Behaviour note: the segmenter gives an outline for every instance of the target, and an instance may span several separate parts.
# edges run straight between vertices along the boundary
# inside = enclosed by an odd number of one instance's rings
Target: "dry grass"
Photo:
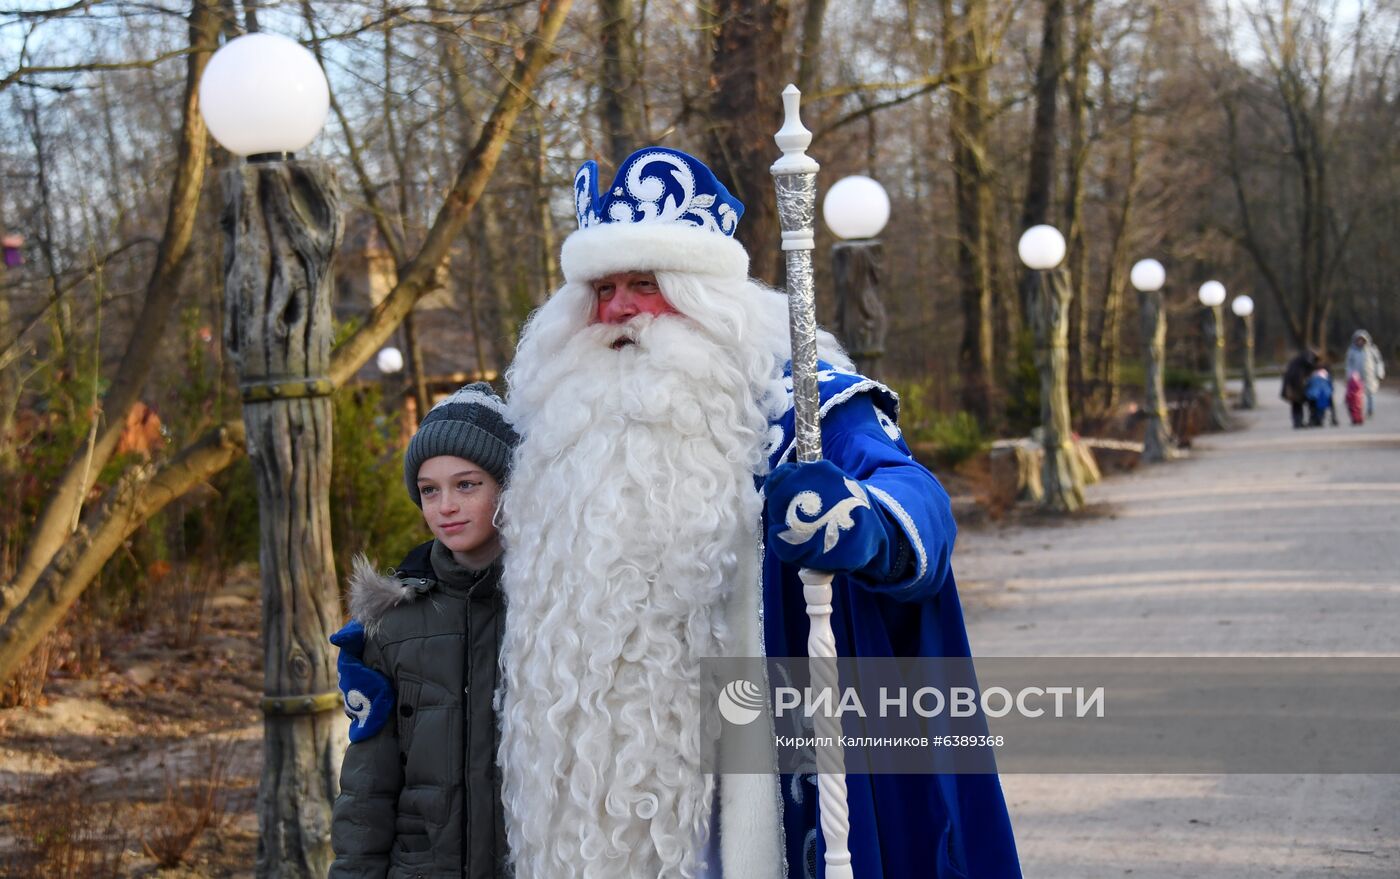
[[[166,645],[178,649],[187,649],[197,644],[207,634],[210,599],[226,586],[226,575],[214,571],[202,564],[186,563],[173,568],[167,565],[161,576],[153,582],[151,589],[151,602],[154,612],[154,622],[163,634]]]
[[[182,864],[198,839],[207,831],[217,829],[227,817],[227,790],[233,754],[233,744],[211,742],[203,759],[184,779],[167,769],[164,798],[149,816],[151,829],[142,835],[142,849],[164,869]]]
[[[0,709],[15,707],[32,707],[38,704],[52,664],[55,642],[59,635],[56,631],[43,638],[30,656],[21,663],[11,680],[0,682]]]
[[[18,879],[29,877],[48,879],[115,879],[120,876],[127,838],[121,827],[118,803],[99,801],[94,790],[75,781],[36,776],[24,784],[16,797],[8,832],[13,834],[16,849],[3,863],[3,874]]]

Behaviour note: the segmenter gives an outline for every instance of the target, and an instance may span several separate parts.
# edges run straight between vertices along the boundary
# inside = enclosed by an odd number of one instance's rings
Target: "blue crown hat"
[[[679,151],[661,147],[647,147],[632,154],[622,163],[611,186],[601,195],[597,192],[598,164],[586,161],[575,176],[574,193],[579,229],[566,239],[561,250],[561,268],[568,282],[586,282],[620,271],[671,271],[747,279],[748,254],[732,236],[745,208],[700,160]]]

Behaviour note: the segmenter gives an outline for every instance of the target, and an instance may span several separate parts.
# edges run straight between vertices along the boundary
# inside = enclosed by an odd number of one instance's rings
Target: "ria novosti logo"
[[[759,717],[766,705],[766,700],[760,687],[749,680],[740,679],[731,682],[722,689],[717,699],[719,711],[724,719],[733,725],[742,726],[749,724]]]

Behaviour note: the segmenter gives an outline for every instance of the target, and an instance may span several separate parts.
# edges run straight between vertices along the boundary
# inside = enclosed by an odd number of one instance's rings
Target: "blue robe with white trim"
[[[835,577],[832,622],[838,655],[869,657],[905,656],[970,657],[970,650],[950,562],[956,530],[947,493],[928,469],[915,461],[897,426],[898,397],[881,384],[820,363],[823,456],[857,479],[900,527],[914,554],[904,580],[877,583],[855,575]],[[1021,875],[1007,810],[997,775],[989,774],[956,775],[847,775],[854,875],[860,879],[1018,879]],[[764,649],[769,657],[805,656],[809,623],[798,570],[765,551],[763,567]],[[816,776],[782,777],[786,854],[789,879],[823,878],[824,848],[818,828]],[[791,458],[794,416],[792,408],[770,428],[769,449],[772,466]]]

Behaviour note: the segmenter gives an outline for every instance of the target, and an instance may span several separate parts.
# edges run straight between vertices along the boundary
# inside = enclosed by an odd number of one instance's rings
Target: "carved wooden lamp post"
[[[1224,325],[1222,307],[1227,295],[1225,286],[1216,280],[1209,280],[1201,285],[1198,292],[1198,298],[1201,304],[1210,310],[1211,318],[1209,334],[1212,338],[1212,360],[1213,384],[1210,414],[1210,422],[1213,429],[1224,430],[1230,426],[1225,397],[1225,348]]]
[[[1245,348],[1243,380],[1243,386],[1239,405],[1240,409],[1253,409],[1256,405],[1256,395],[1254,385],[1254,344],[1255,340],[1253,316],[1254,304],[1251,296],[1240,295],[1231,300],[1231,311],[1243,320],[1245,332]]]
[[[1043,507],[1056,512],[1075,512],[1084,506],[1081,472],[1071,445],[1072,430],[1068,397],[1068,366],[1067,359],[1068,313],[1073,291],[1061,267],[1066,251],[1064,236],[1053,226],[1037,224],[1024,232],[1018,243],[1018,255],[1035,279],[1031,314],[1036,344],[1036,362],[1041,378],[1041,416],[1043,439],[1042,479],[1044,490]]]
[[[338,186],[327,164],[292,158],[320,132],[329,106],[326,77],[310,52],[288,38],[257,32],[232,40],[211,58],[201,82],[200,105],[211,135],[231,152],[248,159],[230,168],[224,178],[225,345],[238,368],[249,454],[258,485],[265,664],[263,767],[258,798],[260,833],[257,862],[258,877],[325,877],[331,863],[330,822],[345,734],[335,666],[327,638],[342,622],[329,519],[333,387],[328,376],[332,340],[331,261],[342,231]]]
[[[832,186],[823,201],[823,219],[828,227],[841,241],[832,246],[833,274],[837,305],[837,327],[841,341],[845,344],[858,372],[873,377],[876,362],[883,354],[888,321],[879,293],[883,245],[876,239],[890,218],[890,204],[886,191],[876,180],[862,175],[854,175],[842,179]]]
[[[1135,289],[1139,291],[1139,308],[1145,353],[1145,398],[1144,409],[1147,419],[1141,460],[1145,463],[1161,462],[1169,457],[1174,443],[1166,413],[1163,370],[1166,329],[1162,289],[1165,282],[1165,269],[1156,259],[1143,259],[1131,268],[1130,280]]]

